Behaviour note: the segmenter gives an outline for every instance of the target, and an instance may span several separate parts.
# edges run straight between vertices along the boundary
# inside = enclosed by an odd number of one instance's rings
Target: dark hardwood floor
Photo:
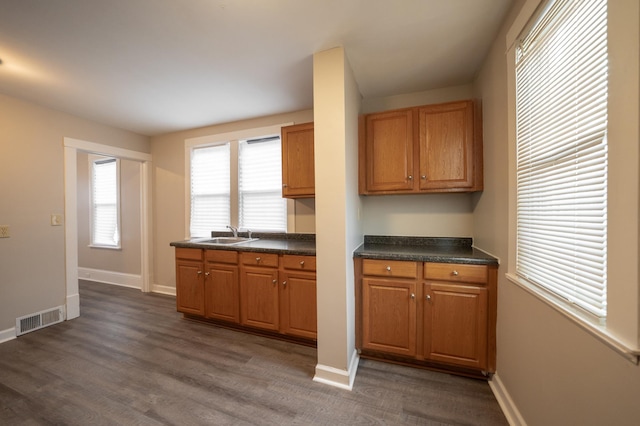
[[[80,281],[81,317],[36,331],[0,345],[0,425],[228,425],[419,425],[500,425],[508,424],[486,382],[441,373],[361,359],[353,390],[346,391],[312,381],[316,360],[316,349],[243,333],[183,319],[175,310],[175,298],[115,286]]]

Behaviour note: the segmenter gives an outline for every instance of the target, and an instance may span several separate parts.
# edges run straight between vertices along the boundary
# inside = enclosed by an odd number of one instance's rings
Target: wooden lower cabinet
[[[273,268],[249,267],[242,267],[240,284],[241,292],[240,298],[241,310],[241,324],[248,326],[269,330],[279,331],[279,308],[278,285],[278,270]]]
[[[362,323],[363,331],[362,344],[363,348],[390,353],[411,356],[416,356],[416,283],[412,282],[386,279],[364,278],[362,283],[363,305],[363,319]]]
[[[495,372],[495,324],[497,267],[492,265],[476,265],[361,259],[356,259],[356,279],[358,284],[356,292],[356,342],[363,355],[383,359],[393,359],[426,366],[477,372],[485,374]]]
[[[205,312],[204,305],[204,278],[203,271],[204,267],[202,259],[202,250],[194,249],[178,248],[176,252],[176,299],[177,311],[184,313],[203,316]]]
[[[482,287],[433,283],[424,283],[424,290],[425,298],[423,331],[424,357],[430,360],[465,366],[482,370],[487,370],[487,289]]]
[[[176,248],[176,278],[177,310],[193,317],[200,317],[214,321],[235,324],[241,328],[259,329],[309,341],[317,339],[317,320],[315,256],[281,255],[272,253],[240,252],[228,250],[209,250]]]
[[[281,327],[280,331],[285,334],[313,339],[317,339],[317,318],[316,277],[315,273],[287,271],[281,273],[280,301]]]
[[[238,256],[237,252],[217,250],[205,250],[206,266],[204,291],[205,299],[205,317],[212,319],[217,319],[238,324],[240,320],[239,293],[239,269],[237,265],[238,260]]]

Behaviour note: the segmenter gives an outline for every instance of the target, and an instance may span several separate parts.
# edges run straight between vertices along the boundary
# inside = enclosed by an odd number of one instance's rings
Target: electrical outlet
[[[7,225],[0,225],[0,238],[8,238],[10,237],[9,230],[9,226]]]
[[[50,218],[50,222],[51,226],[61,226],[62,224],[62,215],[60,214],[51,214]]]

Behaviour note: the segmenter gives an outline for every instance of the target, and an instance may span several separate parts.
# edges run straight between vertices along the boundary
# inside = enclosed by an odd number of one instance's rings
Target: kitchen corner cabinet
[[[356,342],[363,356],[409,363],[451,370],[472,371],[485,374],[495,372],[495,336],[497,268],[492,265],[477,265],[367,259],[356,259]]]
[[[295,125],[282,127],[281,131],[282,149],[282,196],[285,198],[313,198],[315,194],[314,144],[314,123],[304,123]]]
[[[176,296],[177,311],[188,314],[204,316],[204,276],[203,271],[204,267],[202,253],[201,249],[176,248]]]
[[[313,339],[317,339],[317,308],[316,285],[316,258],[311,256],[286,255],[282,255],[282,263],[280,295],[281,333],[289,335]]]
[[[369,114],[361,118],[359,133],[359,192],[364,195],[383,194],[401,194],[443,192],[470,192],[482,190],[483,186],[482,128],[480,106],[472,101],[460,101],[433,105]]]

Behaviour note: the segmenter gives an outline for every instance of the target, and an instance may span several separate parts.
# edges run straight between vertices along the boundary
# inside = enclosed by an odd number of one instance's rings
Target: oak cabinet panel
[[[404,281],[385,279],[363,278],[362,287],[363,306],[362,310],[363,318],[362,322],[363,332],[362,344],[364,348],[396,354],[411,356],[416,356],[416,302],[415,297],[416,283],[411,281]]]
[[[262,267],[245,267],[243,266],[241,270],[240,286],[241,290],[240,300],[241,306],[241,324],[268,330],[279,331],[279,318],[278,275],[277,269]]]
[[[239,314],[239,295],[238,266],[226,264],[208,263],[205,279],[205,316],[208,318],[218,319],[234,323],[239,323],[240,319]]]
[[[425,302],[424,319],[424,355],[427,359],[475,368],[483,370],[487,370],[487,289],[482,287],[434,283],[424,283]]]
[[[366,160],[366,189],[370,192],[380,191],[409,190],[413,188],[414,165],[413,158],[413,114],[410,109],[376,114],[371,114],[366,117],[366,146],[365,150]]]
[[[202,260],[202,250],[198,249],[183,249],[176,251],[176,303],[178,311],[189,314],[204,315],[204,279],[203,272],[204,266]]]
[[[283,127],[281,131],[282,149],[282,193],[284,198],[311,198],[315,196],[315,176],[314,153],[314,123],[306,123]]]
[[[364,117],[360,126],[359,173],[359,192],[365,195],[400,194],[442,192],[469,192],[483,190],[482,171],[482,132],[480,106],[472,101],[459,101],[442,104],[417,107],[369,114]]]
[[[317,314],[316,291],[316,273],[289,271],[286,270],[281,273],[280,302],[281,324],[281,332],[285,334],[314,339],[317,339]]]

